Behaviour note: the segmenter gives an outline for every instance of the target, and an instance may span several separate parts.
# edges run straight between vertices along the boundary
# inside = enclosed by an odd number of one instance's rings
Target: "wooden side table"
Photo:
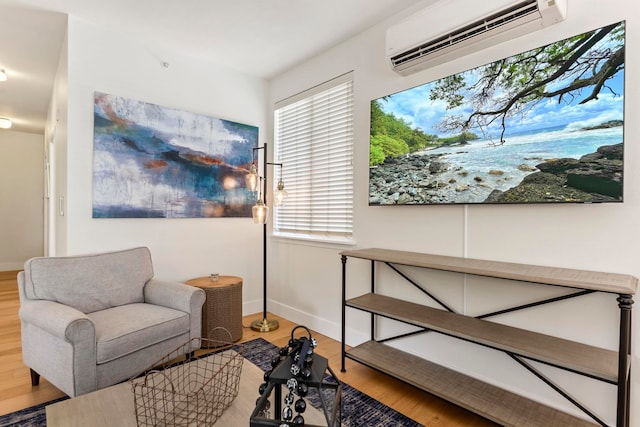
[[[202,312],[202,337],[205,338],[227,342],[230,337],[223,331],[211,331],[217,327],[222,327],[228,330],[231,335],[231,340],[234,342],[242,338],[242,278],[235,276],[223,276],[221,275],[217,281],[212,281],[209,276],[190,279],[184,283],[200,288],[204,290],[206,294],[206,298]]]

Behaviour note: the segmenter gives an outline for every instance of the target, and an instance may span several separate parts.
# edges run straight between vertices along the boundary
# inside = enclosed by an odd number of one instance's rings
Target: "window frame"
[[[282,207],[274,207],[272,235],[277,238],[293,239],[308,242],[353,245],[354,227],[354,151],[355,129],[354,74],[353,70],[275,103],[274,108],[274,161],[283,164],[281,171],[286,190],[289,194]],[[314,171],[333,165],[337,167],[328,176],[331,181],[327,186],[336,185],[341,189],[337,200],[325,190],[314,191],[310,189],[314,181]],[[294,210],[304,204],[311,205],[313,200],[320,197],[327,214],[321,219],[313,218],[313,207],[301,208],[309,222],[309,226],[302,226],[296,219]],[[309,151],[299,154],[292,154],[291,145],[298,145],[302,139],[304,150],[323,151],[327,159],[322,158],[313,163],[316,167],[307,174],[305,168],[310,164]],[[297,113],[301,111],[312,115],[290,122],[288,130],[282,128],[282,114]],[[294,137],[288,136],[285,143],[281,135],[301,122],[305,132],[297,130]],[[331,224],[331,220],[340,220],[340,215],[345,215],[341,230]],[[316,119],[320,116],[324,126],[314,126],[312,118]],[[312,111],[319,106],[324,107],[329,106],[329,110],[321,110],[319,114]],[[330,95],[340,91],[340,97],[332,99]],[[326,229],[319,229],[317,223],[326,223]],[[331,112],[337,111],[341,115],[331,118]],[[273,187],[281,177],[274,175]],[[344,125],[336,131],[332,130],[337,124]],[[307,132],[312,132],[300,139],[299,135]],[[335,142],[331,142],[334,137],[339,134]],[[284,212],[288,219],[281,216]],[[325,131],[318,132],[319,127]],[[328,129],[331,133],[325,134]]]

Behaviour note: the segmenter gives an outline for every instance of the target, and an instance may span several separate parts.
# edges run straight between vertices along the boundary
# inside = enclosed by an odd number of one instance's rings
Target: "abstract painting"
[[[182,218],[249,217],[257,196],[245,188],[244,179],[252,162],[253,149],[258,144],[258,131],[257,127],[108,94],[94,92],[94,160],[93,183],[93,218]]]

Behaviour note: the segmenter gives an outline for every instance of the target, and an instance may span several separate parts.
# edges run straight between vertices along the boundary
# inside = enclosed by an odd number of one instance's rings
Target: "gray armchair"
[[[74,257],[46,257],[32,258],[25,263],[24,271],[18,274],[23,361],[31,369],[32,385],[38,385],[40,374],[70,397],[83,394],[115,384],[136,375],[171,351],[190,340],[201,336],[201,317],[205,294],[201,289],[178,283],[154,280],[150,251],[145,246],[122,251]]]

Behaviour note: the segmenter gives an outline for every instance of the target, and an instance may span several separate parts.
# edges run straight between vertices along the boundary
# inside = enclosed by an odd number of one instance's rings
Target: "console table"
[[[629,275],[511,263],[380,249],[345,250],[341,253],[342,269],[342,371],[345,372],[345,358],[349,358],[397,378],[505,426],[538,426],[561,425],[565,426],[606,425],[600,418],[539,371],[529,361],[538,361],[594,380],[612,384],[617,387],[617,427],[627,427],[629,423],[631,355],[631,310],[639,279]],[[589,421],[574,416],[391,347],[384,343],[404,335],[379,340],[375,337],[374,322],[378,315],[421,328],[420,333],[434,332],[502,351],[584,412]],[[590,294],[595,292],[616,293],[620,316],[618,352],[581,343],[488,321],[489,317]],[[408,266],[525,282],[543,286],[559,286],[575,290],[567,295],[542,300],[475,317],[471,317],[456,313],[428,290],[403,273],[397,266]],[[383,263],[443,307],[434,308],[376,293],[375,263]],[[346,300],[347,272],[347,261],[349,257],[371,261],[371,292]],[[347,351],[345,341],[346,307],[371,313],[371,339]]]

